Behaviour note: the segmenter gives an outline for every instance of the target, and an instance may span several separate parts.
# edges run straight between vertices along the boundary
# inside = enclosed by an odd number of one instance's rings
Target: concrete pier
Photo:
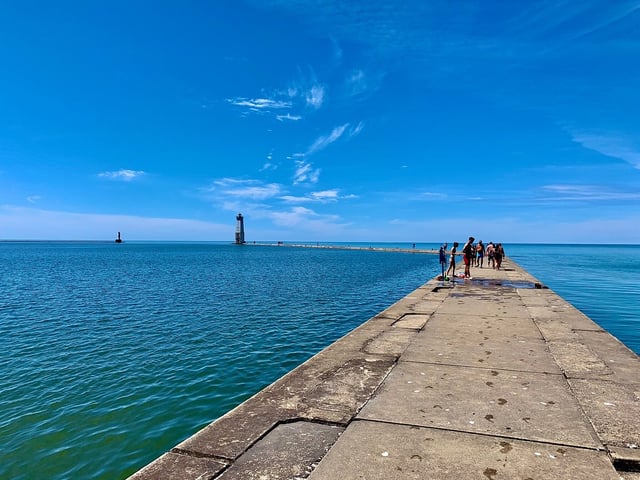
[[[386,480],[391,479],[521,479],[640,480],[640,358],[595,323],[507,258],[501,270],[472,268],[473,279],[450,282],[431,280],[129,478],[137,480],[158,479],[185,479],[258,480],[293,479],[327,480],[348,479]]]
[[[334,244],[308,243],[291,243],[279,242],[275,243],[269,242],[253,242],[246,245],[277,247],[302,248],[317,249],[342,250],[361,251],[391,252],[404,253],[433,254],[439,254],[439,249],[427,249],[412,247],[390,247],[370,246],[338,245]]]

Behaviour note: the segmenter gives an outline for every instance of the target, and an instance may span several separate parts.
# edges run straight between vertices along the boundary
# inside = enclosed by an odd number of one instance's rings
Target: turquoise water
[[[640,355],[640,251],[640,246],[636,245],[512,245],[505,247],[507,255],[557,293],[582,311],[593,320],[615,336]]]
[[[0,247],[0,366],[0,479],[110,479],[126,477],[328,345],[437,274],[439,269],[437,256],[404,253],[242,246],[214,243],[23,243],[1,242]],[[634,288],[640,278],[640,246],[592,246],[506,245],[507,254],[638,352],[640,348],[639,323],[640,302]],[[365,244],[369,246],[407,247],[411,244]],[[436,244],[417,244],[415,248],[436,248]]]

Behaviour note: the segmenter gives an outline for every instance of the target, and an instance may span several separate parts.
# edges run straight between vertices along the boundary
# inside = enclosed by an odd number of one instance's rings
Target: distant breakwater
[[[262,246],[283,247],[310,248],[321,249],[346,250],[367,251],[371,251],[405,253],[434,254],[438,254],[438,249],[432,249],[413,248],[391,247],[365,246],[342,245],[338,245],[315,243],[301,243],[271,242],[251,242],[244,245]]]

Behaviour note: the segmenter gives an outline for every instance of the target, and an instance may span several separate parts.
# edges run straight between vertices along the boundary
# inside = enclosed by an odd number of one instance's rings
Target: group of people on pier
[[[477,267],[484,268],[484,258],[487,257],[487,261],[488,267],[495,269],[500,269],[504,255],[504,249],[501,243],[494,244],[490,241],[486,246],[481,239],[476,244],[474,236],[470,236],[461,251],[464,262],[464,277],[470,279],[471,275],[470,267]],[[455,277],[456,261],[456,255],[460,255],[457,251],[460,243],[454,242],[449,254],[448,268],[445,273],[445,268],[447,264],[447,243],[442,244],[439,252],[443,281],[448,279],[451,271],[451,277]]]

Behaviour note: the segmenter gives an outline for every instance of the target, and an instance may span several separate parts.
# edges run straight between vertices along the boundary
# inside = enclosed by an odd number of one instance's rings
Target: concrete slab
[[[614,381],[618,383],[633,384],[640,383],[640,357],[614,337],[607,332],[581,331],[579,333],[582,341],[602,360],[613,373],[613,375],[608,377],[601,376],[600,379]]]
[[[614,337],[603,331],[567,330],[567,326],[558,322],[548,321],[541,324],[541,329],[548,341],[548,346],[556,361],[567,377],[574,378],[589,378],[630,384],[638,382],[638,371],[640,367],[640,358]]]
[[[571,324],[556,317],[557,318],[547,318],[543,319],[535,317],[534,322],[545,340],[549,342],[557,341],[580,342],[579,330],[574,329]]]
[[[417,334],[417,330],[401,328],[391,328],[388,330],[383,332],[364,346],[364,352],[372,354],[400,356],[403,353],[409,344],[411,339]]]
[[[543,338],[537,326],[530,317],[518,317],[512,316],[500,317],[496,317],[485,315],[460,315],[445,313],[439,311],[431,316],[429,323],[426,329],[430,330],[431,335],[448,334],[455,332],[465,334],[479,338],[490,335],[496,338],[519,339],[526,338],[540,340]]]
[[[596,354],[586,345],[580,341],[580,337],[577,334],[575,341],[555,342],[549,342],[548,347],[562,371],[569,377],[580,377],[596,375],[599,376],[610,376],[613,372],[600,357]]]
[[[197,456],[211,456],[231,460],[236,459],[277,424],[296,419],[305,419],[327,423],[346,424],[356,413],[377,388],[395,363],[395,357],[375,358],[356,356],[348,349],[345,354],[338,348],[324,350],[311,362],[307,362],[214,422],[179,444],[176,449]]]
[[[601,380],[587,379],[569,379],[569,383],[577,400],[589,418],[600,440],[606,445],[628,448],[640,446],[640,383],[633,385],[625,385]]]
[[[621,480],[640,480],[640,472],[619,472]]]
[[[554,304],[558,304],[559,302],[557,295],[548,289],[518,289],[518,294],[521,298],[525,306],[550,306]]]
[[[432,315],[441,305],[443,301],[427,300],[418,302],[413,308],[412,311],[417,314]]]
[[[600,326],[573,307],[569,308],[562,308],[542,307],[527,307],[530,315],[538,325],[544,322],[558,322],[573,330],[605,331]]]
[[[308,422],[296,422],[279,425],[264,438],[253,446],[218,478],[222,480],[253,480],[306,478],[344,430],[344,428]]]
[[[197,480],[213,478],[223,470],[228,465],[210,458],[196,457],[169,452],[163,455],[153,462],[131,476],[129,480]]]
[[[467,434],[413,426],[386,424],[374,422],[357,421],[352,423],[310,476],[309,480],[360,479],[447,480],[514,480],[552,479],[557,480],[620,480],[619,475],[615,471],[604,452],[540,443],[522,441],[489,436]]]
[[[378,391],[377,395],[368,402],[358,415],[358,419],[414,425],[556,443],[578,447],[595,448],[601,447],[588,421],[582,413],[563,376],[536,373],[464,368],[448,366],[401,362],[391,372]]]
[[[471,315],[493,317],[509,317],[530,318],[530,314],[526,307],[521,302],[514,290],[506,292],[507,289],[484,289],[486,290],[458,287],[454,290],[436,311],[441,314],[464,315]]]
[[[607,449],[611,458],[613,461],[616,468],[621,471],[631,471],[640,472],[640,445],[634,444],[629,444],[629,447],[608,446]]]
[[[533,322],[517,318],[477,317],[455,317],[439,313],[434,314],[423,330],[415,336],[403,355],[401,361],[420,362],[477,367],[487,367],[522,371],[562,373],[553,359]]]
[[[414,314],[410,313],[403,316],[392,325],[398,328],[413,329],[418,330],[422,329],[429,319],[431,315],[423,314]]]

